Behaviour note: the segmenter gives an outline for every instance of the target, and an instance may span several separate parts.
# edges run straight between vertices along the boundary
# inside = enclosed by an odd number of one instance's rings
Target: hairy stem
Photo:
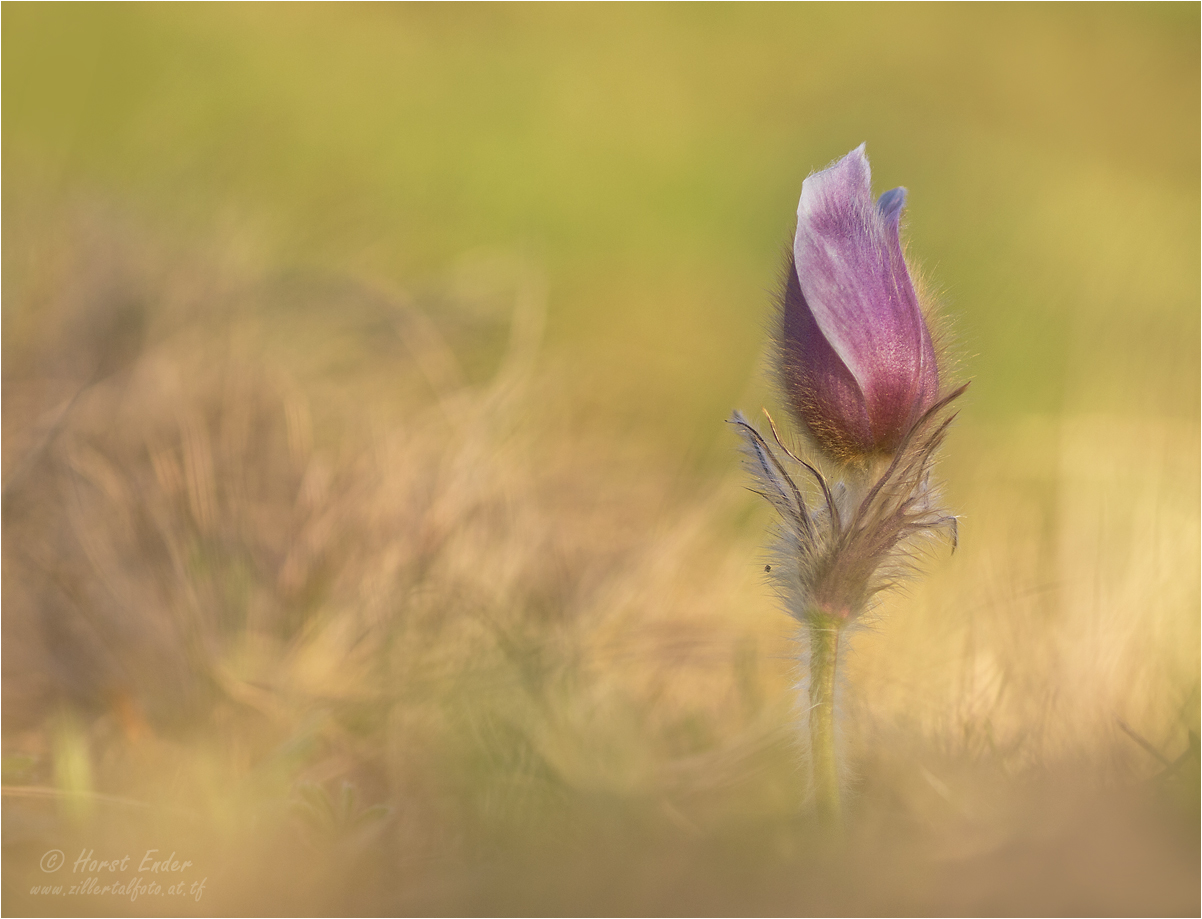
[[[838,621],[828,616],[815,616],[810,619],[811,645],[809,703],[809,718],[812,770],[816,811],[822,821],[832,826],[838,825],[840,818],[840,801],[834,732],[834,701],[840,627]]]

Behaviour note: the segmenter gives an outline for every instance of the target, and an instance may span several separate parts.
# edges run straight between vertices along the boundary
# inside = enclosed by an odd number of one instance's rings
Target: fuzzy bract
[[[932,465],[954,417],[949,408],[968,386],[962,386],[930,407],[909,429],[880,478],[849,489],[844,481],[831,485],[819,470],[783,445],[773,425],[775,448],[737,411],[731,420],[742,434],[746,466],[755,481],[755,490],[772,504],[780,516],[771,575],[790,614],[804,622],[830,620],[843,623],[858,618],[871,606],[874,597],[905,578],[916,562],[917,537],[942,531],[950,534],[954,548],[957,534],[956,518],[941,509],[931,475]]]

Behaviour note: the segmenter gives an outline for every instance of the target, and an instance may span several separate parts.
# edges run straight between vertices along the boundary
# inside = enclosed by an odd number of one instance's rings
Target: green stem
[[[814,616],[810,621],[811,640],[809,712],[812,770],[816,811],[821,820],[831,826],[837,826],[840,819],[840,798],[834,732],[834,704],[836,672],[840,629],[838,621],[828,616]]]

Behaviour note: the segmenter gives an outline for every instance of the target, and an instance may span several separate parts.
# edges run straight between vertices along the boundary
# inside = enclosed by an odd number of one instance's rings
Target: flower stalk
[[[817,615],[810,619],[810,653],[809,726],[813,789],[815,809],[820,819],[826,824],[837,825],[841,816],[838,765],[835,744],[835,687],[841,629],[839,622],[833,617]]]
[[[906,190],[896,188],[873,200],[868,162],[862,146],[803,183],[794,244],[788,258],[780,306],[777,371],[785,401],[812,448],[812,461],[785,445],[770,415],[768,423],[774,446],[736,410],[732,420],[742,436],[745,457],[755,488],[779,513],[774,563],[768,569],[788,612],[808,630],[810,643],[807,717],[813,805],[823,824],[838,826],[841,812],[835,704],[840,642],[849,627],[870,609],[880,595],[914,570],[919,537],[944,531],[956,546],[957,518],[941,510],[932,467],[954,416],[949,406],[967,387],[941,393],[938,356],[902,252],[898,229]]]

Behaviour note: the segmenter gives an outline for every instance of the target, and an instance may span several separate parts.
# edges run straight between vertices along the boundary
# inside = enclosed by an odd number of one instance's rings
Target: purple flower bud
[[[892,453],[918,419],[938,398],[938,371],[935,353],[899,243],[899,220],[906,193],[902,187],[886,192],[874,204],[869,164],[862,145],[826,169],[809,176],[803,184],[798,211],[797,230],[783,298],[780,367],[782,383],[791,405],[819,445],[835,458],[847,463],[874,453]]]

